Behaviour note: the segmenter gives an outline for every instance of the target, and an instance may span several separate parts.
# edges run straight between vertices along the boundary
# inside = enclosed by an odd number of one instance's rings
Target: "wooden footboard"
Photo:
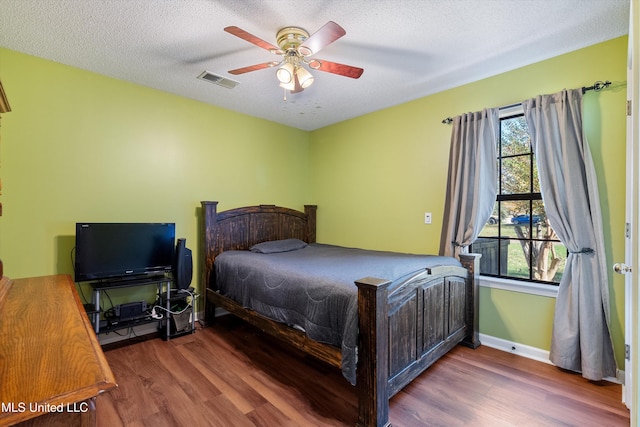
[[[477,325],[477,287],[480,255],[461,255],[464,268],[446,266],[429,269],[413,277],[389,292],[390,281],[377,278],[365,278],[355,282],[358,287],[359,342],[359,356],[357,372],[357,384],[359,404],[358,426],[388,426],[389,399],[460,342],[475,348],[479,345]]]
[[[389,426],[389,399],[439,358],[460,342],[474,348],[479,345],[477,325],[479,255],[461,255],[462,267],[444,266],[427,269],[390,290],[391,282],[382,278],[366,278],[356,281],[358,296],[359,341],[357,375],[357,390],[359,402],[358,427]],[[262,241],[297,238],[310,243],[315,243],[316,206],[307,205],[304,213],[285,208],[268,205],[240,208],[217,213],[217,202],[202,202],[203,229],[201,246],[203,259],[202,283],[206,284],[205,321],[212,322],[215,315],[215,305],[219,306],[292,345],[336,367],[341,367],[341,354],[338,348],[310,340],[304,333],[271,320],[243,307],[218,293],[213,266],[216,256],[225,250],[244,249]]]

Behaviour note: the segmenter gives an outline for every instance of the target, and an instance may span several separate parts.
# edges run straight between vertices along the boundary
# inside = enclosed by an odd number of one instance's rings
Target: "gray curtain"
[[[473,113],[464,114],[454,118],[451,141],[448,178],[440,246],[440,255],[459,257],[460,253],[468,253],[468,246],[475,240],[492,213],[496,201],[497,191],[497,146],[499,139],[499,108],[495,108]]]
[[[609,329],[609,288],[602,225],[602,219],[595,171],[589,147],[582,130],[582,90],[576,89],[538,97],[522,102],[537,162],[542,196],[549,222],[569,252],[564,272],[559,287],[555,310],[550,357],[551,362],[560,367],[581,373],[586,379],[597,380],[616,375],[616,366]]]

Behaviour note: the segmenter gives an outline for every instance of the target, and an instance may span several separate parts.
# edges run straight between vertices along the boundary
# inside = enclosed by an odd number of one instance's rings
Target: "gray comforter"
[[[357,288],[353,281],[369,276],[386,279],[398,283],[420,270],[437,265],[461,265],[455,258],[421,255],[417,255],[365,250],[320,244],[310,244],[300,249],[271,253],[257,253],[250,251],[225,251],[215,259],[216,282],[220,293],[269,318],[303,330],[311,339],[339,347],[342,353],[342,372],[346,379],[355,385],[355,371],[357,359]]]

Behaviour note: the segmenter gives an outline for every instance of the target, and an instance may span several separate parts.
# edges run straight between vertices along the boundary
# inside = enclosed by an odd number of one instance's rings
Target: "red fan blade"
[[[332,21],[331,20],[308,38],[297,50],[304,56],[315,54],[323,48],[332,43],[346,34],[346,31],[340,26]]]
[[[318,62],[320,65],[317,67],[313,65],[310,65],[310,68],[339,75],[352,78],[357,79],[361,76],[364,70],[361,68],[351,66],[324,60],[315,60],[310,63]]]
[[[228,71],[228,73],[235,75],[243,74],[249,72],[263,69],[273,67],[275,62],[266,62],[268,63],[263,63],[245,67],[232,70]],[[275,63],[276,66],[278,64],[276,63]]]
[[[279,48],[239,28],[235,26],[231,26],[224,28],[224,32],[225,31],[257,46],[273,53],[277,53],[280,52]]]

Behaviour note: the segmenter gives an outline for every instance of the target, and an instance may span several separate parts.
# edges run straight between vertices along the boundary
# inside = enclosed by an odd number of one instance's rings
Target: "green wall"
[[[13,278],[72,272],[71,251],[75,245],[75,222],[176,222],[176,237],[185,237],[194,254],[194,268],[198,272],[198,213],[201,200],[218,200],[220,210],[251,204],[274,203],[299,209],[313,201],[308,198],[308,133],[271,122],[246,116],[184,98],[0,48],[0,78],[13,111],[2,115],[0,148],[3,215],[0,219],[0,257],[3,261],[6,275]],[[203,82],[203,90],[210,90],[213,98],[217,90],[228,90]]]
[[[624,168],[627,37],[622,37],[548,60],[324,128],[311,133],[310,157],[312,168],[311,186],[314,202],[318,204],[318,240],[350,246],[416,252],[438,253],[447,174],[451,127],[440,122],[446,117],[490,107],[509,105],[540,94],[589,85],[598,80],[611,80],[613,87],[599,93],[589,92],[584,96],[585,130],[595,161],[603,211],[607,264],[624,259],[624,226],[625,172]],[[555,299],[483,287],[481,291],[480,329],[482,333],[548,350],[550,345],[551,329]],[[611,274],[612,329],[619,367],[623,368],[624,322],[624,280]],[[424,225],[424,212],[433,212],[433,224]]]
[[[3,213],[0,223],[0,257],[10,278],[72,272],[71,253],[74,243],[74,226],[76,221],[175,221],[178,237],[186,237],[197,267],[200,260],[197,242],[199,201],[220,200],[220,210],[249,204],[272,203],[299,209],[306,203],[318,204],[318,241],[377,249],[434,253],[438,251],[445,190],[451,127],[440,123],[443,118],[488,107],[508,105],[542,93],[551,93],[607,79],[615,83],[609,90],[585,95],[585,129],[596,163],[603,211],[608,264],[624,258],[624,176],[626,73],[627,41],[624,37],[311,132],[305,132],[150,89],[0,48],[0,76],[13,111],[2,115],[0,151]],[[481,289],[481,333],[548,350],[555,299],[485,288]],[[612,329],[618,361],[621,368],[624,324],[624,282],[611,274]],[[433,225],[423,224],[424,212],[433,212]],[[206,86],[211,91],[228,89]]]

